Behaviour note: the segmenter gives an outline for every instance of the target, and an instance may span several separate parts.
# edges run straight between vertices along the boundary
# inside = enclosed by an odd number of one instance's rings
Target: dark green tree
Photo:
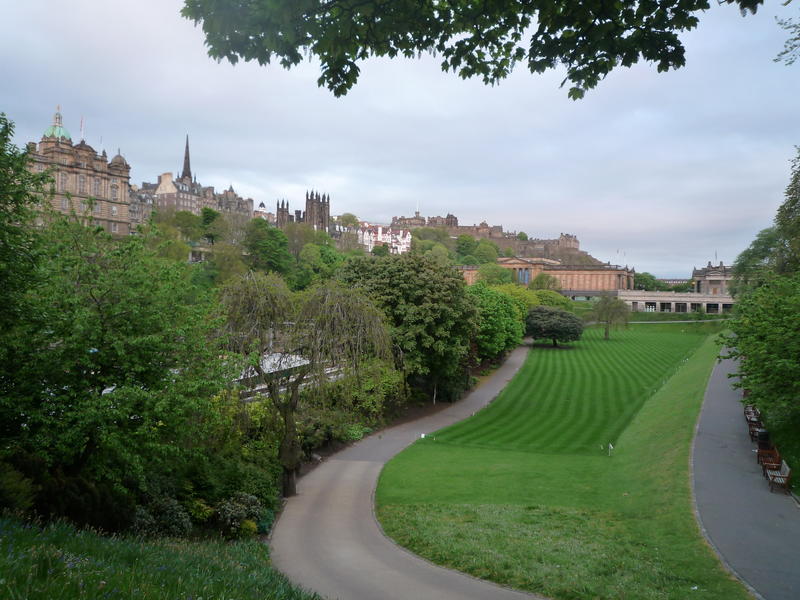
[[[604,340],[610,340],[610,331],[611,327],[627,326],[630,315],[630,310],[626,303],[621,299],[609,296],[603,296],[594,302],[591,312],[587,316],[587,320],[598,322],[604,326]]]
[[[27,150],[19,150],[12,142],[14,127],[4,114],[0,112],[0,332],[4,331],[20,317],[20,297],[31,283],[37,262],[37,232],[32,226],[37,203],[48,204],[49,192],[51,179],[47,173],[34,173],[28,169],[29,156]],[[0,343],[0,361],[5,362],[4,351]]]
[[[779,206],[775,218],[775,228],[778,240],[775,256],[775,271],[781,274],[795,273],[800,271],[800,147],[796,147],[796,157],[792,160],[790,180],[785,191],[783,203]]]
[[[351,259],[343,267],[339,276],[346,285],[363,289],[387,315],[394,344],[409,382],[420,386],[432,395],[436,393],[448,400],[455,397],[464,389],[471,342],[476,332],[476,311],[469,301],[462,275],[449,264],[443,264],[428,256],[407,253],[396,257],[375,258],[359,257]]]
[[[779,236],[775,227],[770,227],[759,232],[749,247],[742,251],[735,260],[733,266],[734,281],[731,287],[735,295],[745,292],[752,287],[756,287],[770,277],[775,267],[776,255],[779,244]]]
[[[495,263],[499,256],[499,250],[496,244],[487,240],[483,239],[478,242],[473,254],[479,262],[480,264]]]
[[[526,335],[536,339],[550,339],[554,347],[558,346],[558,342],[567,342],[580,340],[583,329],[583,323],[576,315],[557,308],[545,306],[537,306],[530,309],[526,318]]]
[[[37,486],[36,507],[43,514],[64,515],[115,530],[130,518],[133,501],[167,473],[178,473],[197,452],[197,441],[203,438],[202,424],[215,418],[211,399],[230,379],[216,334],[213,298],[192,285],[190,265],[162,258],[148,246],[147,234],[118,242],[98,228],[85,227],[74,219],[56,216],[41,231],[41,250],[36,274],[24,298],[24,311],[13,327],[4,332],[3,344],[12,362],[3,364],[0,389],[0,460],[8,460]]]
[[[464,257],[473,255],[478,243],[473,237],[466,234],[461,234],[456,238],[455,250],[458,255]]]
[[[461,78],[480,77],[485,83],[494,84],[507,76],[519,62],[524,62],[533,74],[562,66],[567,70],[562,84],[570,82],[569,97],[579,98],[617,67],[629,67],[641,60],[654,63],[659,72],[683,66],[686,60],[679,34],[697,27],[700,13],[710,8],[708,0],[665,0],[657,3],[631,0],[615,3],[594,1],[569,4],[552,0],[536,2],[479,2],[472,0],[441,2],[350,0],[280,2],[257,0],[239,6],[234,11],[226,0],[186,0],[181,15],[202,25],[210,57],[217,59],[256,61],[262,65],[275,61],[288,69],[312,55],[320,60],[322,72],[317,84],[328,87],[337,97],[348,92],[359,78],[359,63],[373,56],[414,58],[424,51],[440,57],[442,70],[457,72]],[[742,10],[756,11],[762,0],[727,0]]]
[[[254,269],[273,272],[283,275],[289,274],[294,265],[294,261],[289,251],[287,238],[283,231],[271,225],[263,219],[253,219],[247,225],[244,242],[244,246],[249,254],[248,258],[250,266]]]
[[[526,241],[528,240],[528,236],[527,233],[523,232],[519,232],[517,235],[517,239],[521,241]]]
[[[373,247],[371,254],[375,256],[389,256],[390,252],[388,246],[381,244],[383,245],[378,245]]]
[[[634,288],[639,290],[654,291],[667,291],[668,286],[662,282],[658,281],[655,276],[647,272],[637,272],[634,276]]]

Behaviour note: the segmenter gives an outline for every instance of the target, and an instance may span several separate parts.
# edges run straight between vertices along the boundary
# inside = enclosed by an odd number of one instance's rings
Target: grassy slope
[[[702,396],[717,350],[712,340],[689,332],[676,337],[682,326],[633,326],[627,336],[618,331],[612,344],[604,344],[595,329],[572,351],[534,350],[527,365],[493,406],[471,419],[417,443],[390,462],[382,474],[377,494],[378,515],[387,533],[404,546],[436,562],[494,581],[559,598],[705,598],[732,599],[748,597],[739,584],[729,579],[702,540],[692,514],[688,473],[689,447]],[[600,442],[616,441],[612,459],[600,451]],[[661,353],[652,353],[653,334],[663,339]],[[622,372],[612,366],[629,362],[631,370]],[[681,363],[686,354],[701,346],[690,361]],[[504,435],[511,426],[519,431],[515,438]],[[657,363],[658,369],[642,369],[642,363]],[[539,430],[548,431],[544,451]],[[573,405],[561,414],[558,403]],[[647,400],[649,389],[661,388]],[[561,373],[558,378],[546,379],[554,371]],[[662,379],[676,373],[662,388]],[[615,393],[626,400],[614,401]]]
[[[318,600],[318,596],[301,592],[270,567],[266,545],[256,541],[230,543],[206,541],[165,540],[145,542],[132,538],[103,537],[88,531],[77,531],[66,524],[53,524],[42,529],[21,524],[13,519],[0,517],[0,598],[11,600],[67,600],[89,598],[231,600]]]

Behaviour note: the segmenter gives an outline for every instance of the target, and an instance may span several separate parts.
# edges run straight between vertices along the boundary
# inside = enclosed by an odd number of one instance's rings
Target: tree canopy
[[[621,299],[609,296],[603,296],[594,302],[593,308],[586,319],[596,321],[604,325],[604,340],[610,340],[610,328],[622,325],[627,325],[630,315],[630,310],[625,302]]]
[[[530,309],[526,318],[526,335],[536,339],[551,339],[554,347],[560,342],[579,341],[583,331],[583,324],[580,318],[573,314],[555,307],[537,306]]]
[[[509,75],[519,62],[536,74],[564,65],[571,98],[580,98],[618,66],[629,67],[641,60],[654,63],[659,73],[685,65],[685,50],[678,34],[696,28],[701,13],[709,8],[709,0],[625,0],[614,4],[597,0],[575,3],[544,0],[537,2],[456,0],[424,2],[413,0],[314,0],[290,1],[259,0],[233,5],[227,0],[186,0],[181,15],[202,26],[210,57],[235,63],[240,59],[265,65],[275,61],[287,69],[297,65],[309,55],[318,58],[322,66],[318,84],[331,90],[337,97],[347,93],[357,82],[360,72],[359,63],[373,56],[413,58],[424,52],[440,57],[442,70],[455,72],[462,78],[478,77],[488,84],[495,84]],[[722,0],[754,13],[763,0]]]
[[[489,287],[481,282],[467,288],[467,294],[472,300],[478,312],[476,342],[478,357],[482,359],[493,359],[517,346],[522,340],[524,327],[517,301],[500,291]]]
[[[476,329],[476,311],[466,294],[463,276],[449,264],[440,262],[433,257],[412,253],[397,256],[381,257],[354,257],[342,267],[339,276],[347,286],[363,289],[387,315],[394,344],[401,357],[404,370],[409,380],[418,382],[432,394],[437,389],[445,398],[457,396],[465,386],[465,369],[470,357],[470,344]]]

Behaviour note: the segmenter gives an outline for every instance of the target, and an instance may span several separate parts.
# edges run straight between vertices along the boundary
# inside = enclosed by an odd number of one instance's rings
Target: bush
[[[253,529],[257,529],[256,522],[260,520],[264,512],[263,506],[255,496],[239,492],[232,497],[220,503],[217,508],[217,520],[225,536],[232,539],[242,536],[244,530],[249,530],[250,525],[244,526],[245,521],[251,521]]]
[[[173,497],[161,496],[153,500],[146,506],[140,506],[136,508],[133,525],[134,532],[145,537],[184,537],[192,530],[192,524],[188,513]]]
[[[35,493],[35,489],[31,481],[25,477],[15,469],[6,463],[0,463],[0,508],[5,508],[23,514],[28,512],[33,505]]]

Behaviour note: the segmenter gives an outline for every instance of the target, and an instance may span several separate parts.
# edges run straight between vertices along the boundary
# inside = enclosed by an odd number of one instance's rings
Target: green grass
[[[166,540],[145,542],[135,538],[105,537],[89,531],[79,531],[61,522],[41,528],[0,516],[0,598],[8,600],[137,599],[167,600],[240,600],[318,600],[318,596],[300,591],[269,566],[269,558],[266,545],[256,541],[230,543],[205,541]]]
[[[435,562],[501,583],[560,599],[736,599],[749,597],[739,583],[729,578],[702,539],[692,513],[688,471],[690,444],[704,389],[718,349],[707,332],[709,325],[675,325],[632,326],[628,331],[613,332],[611,342],[601,341],[601,331],[591,328],[571,350],[533,349],[523,369],[494,403],[474,417],[419,441],[391,461],[381,475],[376,497],[378,516],[387,534],[411,550]],[[610,441],[616,446],[611,458],[600,448]]]

